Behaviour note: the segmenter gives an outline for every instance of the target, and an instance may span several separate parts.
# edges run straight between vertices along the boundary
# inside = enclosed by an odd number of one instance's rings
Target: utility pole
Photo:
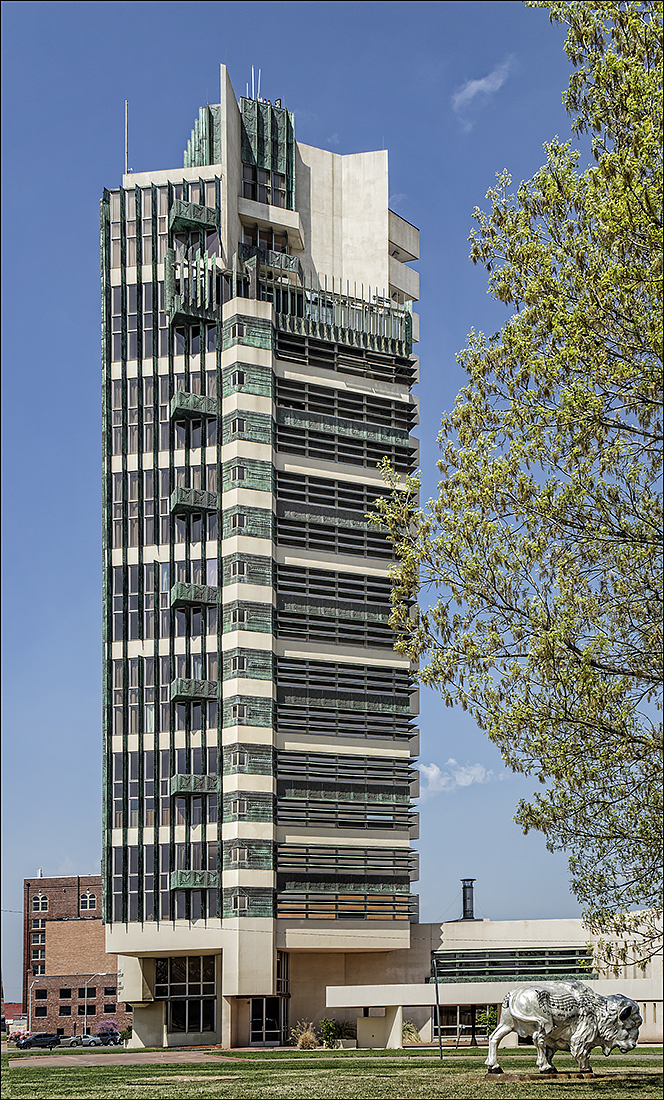
[[[28,1013],[28,1035],[31,1030],[31,1003],[32,989],[34,985],[39,983],[39,978],[36,978],[29,987]]]
[[[438,1035],[439,1055],[441,1062],[442,1060],[442,1038],[440,1018],[439,992],[438,987],[438,975],[437,970],[438,960],[434,953],[432,966],[435,986],[436,1008],[436,1015]]]

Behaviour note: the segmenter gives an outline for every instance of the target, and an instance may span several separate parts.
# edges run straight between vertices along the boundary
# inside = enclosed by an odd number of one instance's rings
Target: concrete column
[[[385,1047],[388,1049],[398,1049],[402,1048],[403,1010],[401,1005],[386,1007],[385,1028],[386,1026],[386,1038]]]

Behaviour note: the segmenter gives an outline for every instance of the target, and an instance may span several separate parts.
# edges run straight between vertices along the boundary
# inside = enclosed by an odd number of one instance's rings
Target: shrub
[[[124,1030],[120,1032],[120,1038],[125,1041],[127,1041],[131,1038],[132,1034],[132,1026],[128,1025]]]
[[[404,1019],[402,1027],[402,1042],[407,1045],[416,1044],[421,1042],[420,1034],[415,1024],[410,1021]]]
[[[497,1027],[497,1021],[498,1014],[495,1006],[488,1006],[487,1009],[477,1012],[476,1021],[477,1029],[481,1032],[489,1034]]]
[[[100,1035],[111,1033],[115,1034],[121,1032],[117,1020],[109,1019],[101,1022],[96,1029],[95,1034]]]
[[[342,1039],[357,1039],[357,1029],[356,1024],[349,1021],[338,1021],[339,1033],[337,1038]]]
[[[340,1033],[341,1029],[339,1023],[334,1019],[322,1018],[319,1025],[321,1037],[326,1048],[333,1048],[337,1040],[341,1037]]]
[[[296,1048],[300,1050],[309,1050],[318,1048],[318,1038],[313,1023],[306,1020],[301,1020],[291,1029],[290,1036],[290,1041],[295,1044]]]

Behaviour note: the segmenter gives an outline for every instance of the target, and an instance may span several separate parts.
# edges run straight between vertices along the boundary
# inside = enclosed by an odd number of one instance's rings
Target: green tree
[[[501,331],[490,337],[473,331],[458,358],[470,380],[442,421],[439,495],[422,509],[417,506],[418,479],[401,483],[385,464],[385,475],[399,491],[378,507],[400,559],[394,573],[393,624],[399,633],[398,649],[420,661],[420,681],[439,688],[446,703],[468,709],[514,771],[536,776],[544,788],[517,807],[516,819],[525,830],[542,830],[549,849],[567,851],[572,884],[590,931],[600,937],[600,956],[615,965],[635,953],[644,960],[657,948],[657,912],[661,906],[661,584],[661,183],[661,3],[605,2],[530,4],[548,8],[551,20],[567,24],[566,52],[575,67],[564,99],[575,134],[590,134],[594,164],[581,173],[578,150],[556,139],[545,146],[546,164],[512,195],[506,171],[488,193],[489,213],[475,209],[470,259],[487,267],[490,293],[515,311]],[[424,590],[434,591],[430,607],[413,608],[413,600]],[[619,935],[624,945],[612,949],[605,938]]]

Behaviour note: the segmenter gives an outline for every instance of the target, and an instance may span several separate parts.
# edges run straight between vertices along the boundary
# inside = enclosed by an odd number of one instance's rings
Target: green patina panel
[[[219,790],[218,776],[206,774],[202,775],[198,774],[177,774],[170,777],[170,795],[189,794],[195,795],[204,794],[216,794]]]
[[[276,862],[275,847],[273,842],[247,839],[242,838],[223,841],[223,857],[225,869],[244,868],[267,870],[273,870]],[[246,852],[246,857],[239,861],[231,859],[233,852],[239,848]]]
[[[181,582],[177,582],[171,587],[170,602],[172,608],[194,604],[215,605],[220,601],[221,591],[218,587]]]
[[[199,418],[203,416],[217,416],[218,404],[216,399],[200,394],[178,391],[172,396],[170,404],[170,415],[172,419],[193,418]]]
[[[219,164],[221,160],[221,105],[208,105],[200,108],[198,117],[195,121],[184,155],[184,168],[203,167],[212,164]]]
[[[298,522],[329,527],[333,526],[347,529],[372,532],[386,530],[382,525],[377,527],[368,523],[360,513],[321,506],[312,506],[296,503],[283,503],[277,502],[276,513],[278,517]]]
[[[263,443],[273,445],[274,423],[270,415],[249,411],[239,410],[238,411],[224,415],[222,419],[222,443],[225,444],[238,439],[246,439],[252,442]]]
[[[239,773],[269,775],[274,774],[276,763],[276,753],[272,747],[240,742],[231,745],[225,746],[223,750],[223,764],[224,774],[235,774]],[[240,762],[244,757],[244,763]]]
[[[255,822],[272,822],[274,817],[274,810],[275,800],[273,795],[265,792],[239,791],[223,795],[223,822],[228,823],[240,820]]]
[[[273,634],[275,627],[274,621],[275,617],[274,610],[271,604],[267,604],[236,600],[223,606],[223,633],[241,630]]]
[[[223,369],[222,378],[223,396],[227,397],[236,392],[244,392],[261,396],[273,397],[274,389],[274,376],[271,367],[237,362]]]
[[[200,204],[193,203],[180,199],[174,199],[169,212],[169,231],[177,231],[190,229],[196,231],[208,229],[213,231],[218,225],[218,214],[216,209]]]
[[[410,804],[410,791],[408,787],[398,787],[382,788],[370,786],[366,787],[359,784],[347,784],[341,783],[325,785],[321,783],[306,785],[302,782],[290,781],[279,782],[279,797],[308,802],[315,801],[346,803]]]
[[[218,871],[196,870],[175,870],[170,873],[170,890],[183,889],[219,889],[221,882],[221,876]]]
[[[283,107],[252,99],[241,97],[239,101],[241,116],[241,155],[242,163],[278,172],[286,176],[287,208],[294,209],[295,158],[294,115]]]
[[[334,890],[338,893],[355,893],[360,894],[385,893],[392,894],[396,893],[409,894],[411,885],[396,880],[380,882],[371,880],[359,881],[342,881],[334,879]],[[299,881],[286,879],[283,883],[279,882],[279,892],[316,893],[330,893],[330,881],[310,879]]]
[[[223,510],[222,538],[226,539],[235,536],[253,537],[274,540],[275,528],[275,519],[274,514],[271,510],[245,507],[237,505]]]
[[[216,682],[204,680],[178,678],[173,680],[170,686],[170,695],[171,701],[183,700],[202,700],[217,699],[218,691],[218,686]]]
[[[381,697],[356,693],[335,692],[331,689],[310,689],[290,686],[279,690],[279,704],[303,707],[317,707],[338,710],[380,713],[410,714],[410,701],[399,696],[389,695]]]
[[[286,426],[319,431],[355,439],[404,446],[409,445],[409,435],[406,431],[375,425],[366,425],[362,422],[283,408],[277,408],[276,413],[277,423]]]
[[[248,888],[239,888],[223,889],[223,920],[240,917],[259,918],[273,918],[275,914],[275,896],[273,891],[246,887]]]
[[[314,615],[329,618],[341,618],[354,621],[388,622],[391,612],[389,605],[356,604],[345,601],[330,599],[315,599],[305,596],[289,595],[277,595],[277,608],[281,611],[306,615]]]
[[[316,339],[325,342],[343,345],[407,359],[412,354],[412,314],[407,312],[400,318],[395,318],[395,327],[402,333],[400,337],[387,336],[380,333],[367,331],[362,327],[355,328],[336,325],[308,317],[301,317],[286,313],[275,313],[277,327],[284,332]]]
[[[248,725],[262,727],[273,727],[275,706],[272,700],[259,697],[252,697],[241,695],[223,699],[222,722],[224,728],[240,725]]]
[[[242,315],[234,315],[223,322],[222,350],[226,350],[236,344],[254,347],[269,351],[273,351],[274,339],[274,331],[270,321]]]
[[[222,488],[224,492],[236,488],[252,489],[273,493],[275,489],[275,478],[274,467],[268,462],[241,457],[229,461],[223,464],[222,475]]]
[[[258,650],[242,648],[235,648],[223,653],[223,679],[240,678],[248,678],[266,680],[272,680],[274,676],[274,655],[269,650]]]
[[[171,513],[212,512],[217,512],[219,505],[219,499],[218,494],[209,492],[205,490],[177,487],[171,494],[170,503]]]
[[[223,586],[238,582],[268,586],[273,586],[275,570],[273,558],[256,555],[251,555],[238,553],[229,555],[223,559]]]

